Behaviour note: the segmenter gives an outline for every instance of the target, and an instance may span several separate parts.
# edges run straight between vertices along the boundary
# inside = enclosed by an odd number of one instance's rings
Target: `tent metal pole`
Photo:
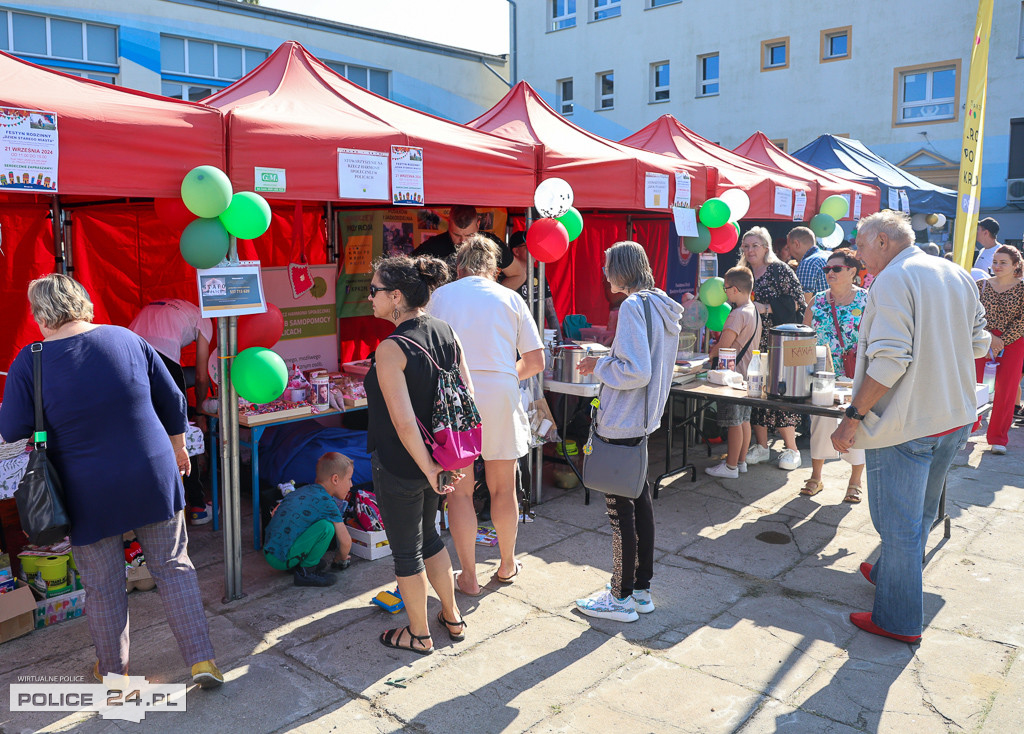
[[[60,200],[58,195],[51,196],[51,221],[55,262],[55,266],[59,268],[61,273],[67,275],[69,274],[69,265],[68,260],[69,256],[66,245],[64,233],[64,216]]]
[[[225,582],[224,603],[241,598],[240,567],[241,539],[240,528],[238,445],[238,420],[237,397],[230,379],[230,363],[237,345],[237,317],[218,318],[218,340],[224,353],[219,361],[220,380],[219,421],[219,447],[222,473],[220,484],[222,493]]]
[[[544,311],[545,275],[544,264],[540,263],[538,275],[538,285],[535,292],[533,272],[534,268],[534,260],[528,249],[528,256],[526,265],[527,271],[527,288],[528,300],[542,338],[544,333]],[[531,473],[531,485],[533,497],[530,505],[542,503],[543,499],[542,477],[543,471],[543,446],[530,451],[529,469]],[[528,231],[533,221],[532,210],[528,207],[525,214],[525,224]],[[538,386],[543,396],[544,378],[543,370],[538,376]]]
[[[339,256],[339,251],[337,239],[337,224],[334,209],[333,202],[327,202],[325,207],[327,222],[327,251],[328,261],[332,263],[337,263]]]
[[[239,459],[239,425],[238,402],[233,384],[230,384],[231,398],[229,403],[230,419],[229,444],[232,479],[230,490],[232,494],[231,513],[228,524],[232,537],[232,556],[226,558],[226,567],[232,570],[232,600],[244,596],[242,585],[241,548],[242,546],[241,531],[240,468]],[[238,316],[232,316],[227,319],[229,355],[236,355],[238,350],[237,327]],[[254,487],[253,492],[259,492],[258,487]]]

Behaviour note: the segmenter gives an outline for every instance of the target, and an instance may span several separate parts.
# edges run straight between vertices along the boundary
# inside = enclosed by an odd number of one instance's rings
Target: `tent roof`
[[[546,104],[528,83],[520,82],[487,112],[466,124],[471,127],[540,146],[540,177],[561,177],[573,187],[575,207],[582,209],[612,209],[645,210],[645,173],[650,172],[669,174],[670,198],[674,195],[674,172],[687,172],[691,178],[691,202],[695,204],[704,200],[707,184],[707,171],[703,165],[642,150],[595,135],[571,123]],[[667,209],[670,202],[665,202],[663,209]]]
[[[735,152],[796,177],[815,181],[818,185],[818,199],[814,207],[815,212],[828,196],[839,194],[862,194],[861,216],[879,211],[880,198],[878,188],[868,184],[855,182],[849,179],[824,171],[787,154],[772,144],[764,133],[758,131],[734,149]],[[847,218],[854,218],[853,201]]]
[[[266,196],[293,199],[339,201],[337,148],[390,152],[391,145],[423,147],[424,192],[426,203],[507,206],[530,206],[536,188],[533,147],[467,128],[382,98],[352,83],[319,61],[297,42],[285,42],[258,67],[227,88],[207,98],[204,102],[225,112],[228,120],[229,175],[237,187],[251,187],[256,166],[286,169],[287,193]],[[344,199],[345,203],[379,204],[391,202]]]
[[[791,215],[782,216],[774,212],[774,188],[779,186],[806,193],[810,203],[815,200],[817,188],[814,182],[789,176],[779,170],[765,166],[708,140],[688,128],[671,114],[665,114],[621,142],[629,145],[714,167],[719,171],[717,186],[709,186],[708,196],[717,196],[731,188],[739,188],[746,192],[751,201],[746,219],[791,219]]]
[[[204,105],[175,100],[52,71],[0,51],[0,106],[37,110],[56,113],[58,134],[58,193],[62,195],[166,197],[180,197],[180,186],[185,174],[195,166],[207,164],[223,168],[226,161],[221,113]],[[10,197],[21,196],[21,192],[11,192]]]
[[[884,201],[888,202],[888,189],[901,189],[906,190],[912,212],[940,213],[950,216],[955,215],[956,203],[956,192],[926,181],[899,168],[870,150],[858,140],[842,138],[826,134],[793,153],[793,156],[807,163],[848,178],[879,186]]]

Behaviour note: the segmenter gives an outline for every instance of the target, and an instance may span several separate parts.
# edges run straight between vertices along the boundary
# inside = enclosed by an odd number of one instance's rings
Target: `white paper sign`
[[[201,315],[205,318],[263,313],[267,311],[266,302],[263,290],[260,265],[260,261],[241,261],[233,265],[224,261],[215,268],[196,270]]]
[[[338,148],[338,167],[339,199],[375,200],[388,200],[388,156],[386,152]]]
[[[853,210],[853,216],[855,220],[859,220],[861,218],[862,206],[862,195],[859,193],[855,194]]]
[[[900,207],[899,190],[890,187],[888,190],[888,208],[895,211],[899,211]]]
[[[785,187],[780,187],[775,187],[774,210],[774,214],[787,217],[791,215],[793,208],[793,190]]]
[[[851,197],[850,193],[839,194],[846,201],[847,207],[847,214],[844,219],[852,216]]]
[[[672,211],[676,233],[679,237],[694,237],[699,234],[697,226],[696,210],[689,208],[676,205],[672,207]]]
[[[664,174],[645,172],[645,208],[666,208],[670,205],[669,196],[669,176]]]
[[[807,196],[805,191],[795,191],[795,195],[793,211],[793,221],[803,221],[806,209]]]
[[[0,107],[0,191],[20,191],[42,194],[57,193],[58,145],[57,114],[50,112],[14,108]]]
[[[673,205],[677,207],[689,207],[691,198],[691,180],[689,175],[684,172],[675,172],[675,183],[676,187]]]
[[[254,191],[259,192],[267,192],[286,193],[286,169],[280,168],[254,167]]]
[[[399,146],[392,146],[391,155],[391,171],[392,177],[391,198],[394,205],[424,206],[423,150],[421,147]]]
[[[906,214],[910,214],[910,210],[909,199],[906,190],[899,190],[900,208],[901,211]]]

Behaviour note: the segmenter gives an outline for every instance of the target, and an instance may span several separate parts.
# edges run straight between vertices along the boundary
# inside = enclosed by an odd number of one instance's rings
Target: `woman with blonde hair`
[[[805,302],[801,285],[792,269],[779,260],[772,247],[771,235],[764,227],[752,227],[741,239],[741,256],[736,267],[748,267],[754,275],[754,288],[752,299],[763,321],[760,352],[767,353],[770,329],[776,325],[802,322],[805,308]],[[785,448],[780,454],[778,467],[788,471],[801,467],[801,457],[796,445],[795,428],[800,422],[799,414],[773,409],[753,408],[751,418],[754,443],[749,449],[745,461],[740,463],[740,472],[746,471],[746,466],[768,461],[771,457],[768,445],[769,428],[777,430],[783,440]]]
[[[530,431],[527,416],[521,404],[519,382],[539,373],[544,367],[543,343],[525,302],[518,293],[497,284],[499,247],[478,233],[469,237],[460,245],[456,257],[458,279],[437,289],[430,301],[429,310],[432,315],[450,324],[462,342],[475,390],[475,397],[482,421],[482,450],[487,486],[491,496],[491,518],[497,533],[501,560],[493,578],[502,583],[511,583],[521,569],[515,553],[519,514],[515,488],[516,463],[529,449]],[[473,472],[468,470],[448,500],[451,531],[461,566],[456,587],[464,594],[475,596],[480,593],[475,560],[477,519],[472,499],[474,484]]]

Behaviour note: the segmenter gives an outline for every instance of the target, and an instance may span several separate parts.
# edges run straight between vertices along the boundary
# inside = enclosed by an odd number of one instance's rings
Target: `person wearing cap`
[[[991,271],[994,255],[1001,244],[997,239],[1000,228],[999,223],[993,217],[988,217],[978,222],[976,237],[981,249],[977,251],[973,267],[982,270],[988,275]]]

